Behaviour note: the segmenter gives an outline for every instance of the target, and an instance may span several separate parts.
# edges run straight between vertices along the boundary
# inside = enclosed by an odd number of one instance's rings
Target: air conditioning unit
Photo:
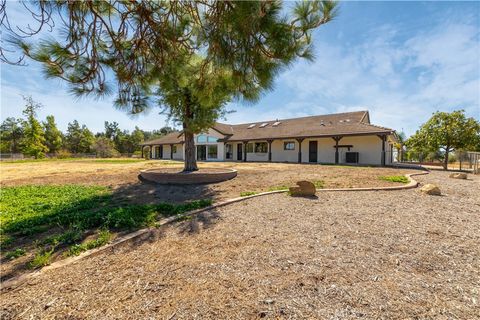
[[[359,161],[359,153],[357,152],[346,152],[346,163],[358,163]]]

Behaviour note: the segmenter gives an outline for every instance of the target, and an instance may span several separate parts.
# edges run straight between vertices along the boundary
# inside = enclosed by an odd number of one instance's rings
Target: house
[[[394,161],[394,150],[393,145],[396,140],[396,132],[391,129],[371,124],[368,111],[353,112],[313,116],[289,119],[266,121],[232,125],[221,123],[217,123],[204,133],[195,135],[196,153],[197,161],[227,161],[316,163],[382,165],[387,165]],[[149,152],[152,159],[165,159],[184,160],[183,132],[173,132],[158,139],[143,142],[142,153]]]

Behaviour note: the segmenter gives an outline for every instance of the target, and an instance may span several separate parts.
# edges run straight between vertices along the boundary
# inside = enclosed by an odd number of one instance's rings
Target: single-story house
[[[223,123],[217,123],[203,133],[195,135],[196,155],[198,161],[284,162],[381,165],[387,165],[394,161],[394,149],[393,145],[396,140],[396,132],[391,129],[371,124],[368,111],[353,112],[313,116],[289,119],[266,121],[232,125]],[[142,157],[147,151],[151,159],[165,159],[184,160],[184,144],[182,132],[173,132],[160,138],[142,143]]]

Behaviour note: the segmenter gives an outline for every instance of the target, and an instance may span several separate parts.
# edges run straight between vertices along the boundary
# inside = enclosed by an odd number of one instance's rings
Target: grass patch
[[[55,249],[54,247],[49,250],[42,250],[38,252],[35,255],[33,259],[29,262],[28,267],[32,269],[36,269],[45,266],[49,265],[51,262],[52,255]]]
[[[258,192],[250,191],[244,191],[246,192],[241,192],[240,195],[242,197],[244,197],[258,194]]]
[[[34,269],[49,263],[53,253],[71,246],[71,254],[75,255],[88,249],[100,246],[108,242],[107,235],[110,231],[130,230],[148,226],[153,226],[160,218],[179,214],[211,205],[213,201],[209,199],[193,201],[185,204],[176,204],[164,203],[144,205],[122,205],[116,202],[111,191],[106,187],[90,186],[66,185],[62,186],[31,186],[5,187],[0,190],[0,235],[2,246],[7,242],[10,247],[15,247],[15,242],[18,240],[28,247],[45,247],[36,254],[30,265]],[[106,230],[99,233],[98,238],[92,242],[82,243],[82,239],[93,230]]]
[[[5,258],[10,260],[15,259],[21,256],[25,255],[26,251],[25,250],[21,248],[17,248],[16,250],[10,251],[5,254]]]
[[[269,187],[268,191],[276,191],[285,190],[289,189],[289,186],[284,185],[280,185],[278,186],[273,186]]]
[[[94,240],[90,240],[86,242],[81,244],[77,244],[70,247],[66,254],[68,256],[76,256],[85,251],[100,247],[108,243],[112,236],[112,234],[107,230],[102,230],[99,234],[99,236]]]
[[[316,181],[312,181],[312,182],[314,185],[316,189],[320,189],[324,188],[324,186],[325,182],[322,180],[314,180]]]
[[[408,178],[404,176],[380,176],[379,179],[382,180],[390,182],[402,183],[405,184],[409,182]]]

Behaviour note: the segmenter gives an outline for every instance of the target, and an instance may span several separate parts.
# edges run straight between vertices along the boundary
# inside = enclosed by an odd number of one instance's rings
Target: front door
[[[244,144],[241,143],[237,144],[237,160],[239,161],[243,160],[242,155],[243,145]]]
[[[309,141],[309,162],[317,162],[318,157],[317,156],[317,151],[318,147],[317,145],[317,141]]]
[[[205,161],[206,159],[207,152],[206,151],[206,145],[197,145],[197,160]]]

